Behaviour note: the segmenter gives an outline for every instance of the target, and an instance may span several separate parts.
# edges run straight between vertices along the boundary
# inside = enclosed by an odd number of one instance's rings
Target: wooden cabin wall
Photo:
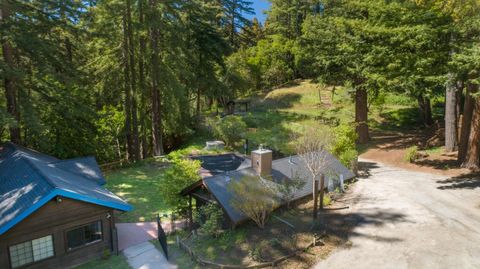
[[[54,199],[50,201],[22,221],[0,236],[0,268],[11,268],[8,247],[20,243],[49,235],[53,235],[54,250],[55,252],[54,257],[43,260],[21,268],[37,269],[44,268],[68,268],[82,263],[93,258],[100,257],[105,249],[115,251],[116,246],[112,242],[112,227],[114,227],[114,213],[112,209],[84,202],[69,199],[61,197],[61,203]],[[68,251],[66,243],[66,231],[98,220],[102,220],[102,229],[103,237],[102,241],[91,245],[81,247],[74,250]],[[108,214],[111,218],[106,218]]]

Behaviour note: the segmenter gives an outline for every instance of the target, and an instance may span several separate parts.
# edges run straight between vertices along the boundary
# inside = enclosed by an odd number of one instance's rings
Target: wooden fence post
[[[175,216],[172,212],[171,217],[171,232],[172,234],[175,233],[176,228],[175,225]]]
[[[313,212],[313,219],[316,219],[317,217],[317,211],[318,191],[318,180],[314,179],[313,186],[313,195],[314,199]]]

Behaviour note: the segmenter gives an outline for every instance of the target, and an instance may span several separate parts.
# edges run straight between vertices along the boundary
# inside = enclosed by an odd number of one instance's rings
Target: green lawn
[[[107,173],[106,178],[107,182],[106,187],[111,191],[124,199],[134,207],[133,211],[123,213],[118,215],[119,222],[128,222],[151,221],[155,220],[156,213],[169,213],[170,209],[163,201],[159,191],[159,185],[163,169],[165,169],[165,163],[149,159],[126,168],[121,168]]]
[[[74,268],[76,269],[131,269],[131,268],[128,264],[125,257],[123,255],[115,256],[117,255],[112,255],[106,259],[96,259],[84,264],[77,267]]]

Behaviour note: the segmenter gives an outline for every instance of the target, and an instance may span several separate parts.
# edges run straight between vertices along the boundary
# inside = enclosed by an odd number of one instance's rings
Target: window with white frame
[[[43,237],[11,246],[9,247],[10,259],[12,268],[16,268],[26,264],[28,264],[46,259],[54,256],[54,252],[53,239],[52,234],[47,236]]]

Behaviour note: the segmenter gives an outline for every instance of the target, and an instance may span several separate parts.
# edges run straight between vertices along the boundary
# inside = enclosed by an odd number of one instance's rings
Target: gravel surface
[[[318,263],[314,268],[326,268],[331,269],[350,268],[480,268],[480,180],[464,179],[453,179],[443,176],[404,170],[361,158],[361,164],[368,172],[352,186],[351,193],[345,197],[351,207],[341,213],[354,220],[355,224],[349,239],[352,243],[347,247],[339,249],[326,259]]]

